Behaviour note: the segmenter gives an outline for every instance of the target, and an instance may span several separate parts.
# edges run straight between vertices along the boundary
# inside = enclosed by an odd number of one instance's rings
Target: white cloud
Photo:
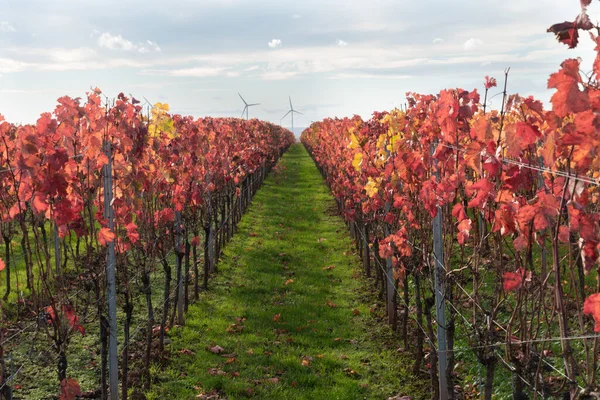
[[[113,35],[108,32],[104,32],[98,37],[97,44],[102,47],[112,50],[120,50],[131,51],[136,49],[136,46],[130,41],[124,38],[120,35]]]
[[[301,15],[299,14],[293,14],[292,17],[294,19],[300,19],[301,17]]]
[[[486,61],[484,63],[483,61],[480,65],[481,67],[482,65],[482,67],[491,65],[493,63],[490,61]]]
[[[140,46],[137,50],[141,53],[147,53],[151,51],[159,52],[162,50],[161,49],[156,42],[153,42],[149,40],[147,40],[145,45]]]
[[[481,39],[475,38],[470,38],[463,44],[464,50],[469,51],[473,50],[482,45],[483,45],[483,41]]]
[[[7,33],[11,33],[16,32],[16,30],[12,24],[11,24],[7,21],[0,21],[0,32]]]
[[[149,75],[163,75],[177,77],[195,77],[199,78],[208,77],[213,77],[221,75],[226,75],[227,68],[221,67],[197,67],[195,68],[189,68],[170,70],[147,70],[143,71],[144,74]]]
[[[444,43],[444,40],[441,38],[437,38],[433,39],[432,43],[435,44],[439,44]]]
[[[282,41],[279,39],[272,39],[268,44],[269,48],[277,48],[282,46]]]
[[[101,47],[112,50],[135,51],[142,53],[148,53],[152,51],[160,53],[161,49],[156,42],[148,40],[144,43],[136,44],[120,35],[113,35],[109,32],[105,32],[100,34],[97,40],[97,44]],[[98,33],[95,30],[91,35],[95,37]]]
[[[294,71],[268,71],[261,75],[261,78],[265,80],[282,80],[290,78],[296,76],[298,73]]]
[[[380,74],[356,73],[338,73],[340,74],[335,74],[330,77],[330,79],[409,79],[413,77],[409,75],[403,75],[393,74],[387,75],[383,74],[379,75]]]
[[[336,43],[337,43],[338,46],[343,47],[347,46],[349,44],[346,41],[338,39]]]
[[[31,64],[21,61],[12,59],[0,58],[0,73],[10,73],[19,72],[24,70],[28,68]]]

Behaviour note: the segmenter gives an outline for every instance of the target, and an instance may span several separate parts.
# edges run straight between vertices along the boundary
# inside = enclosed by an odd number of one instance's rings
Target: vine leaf
[[[71,378],[61,380],[61,391],[60,400],[75,400],[77,397],[82,395],[79,383],[75,379]]]
[[[586,298],[583,310],[584,314],[592,315],[593,318],[595,322],[594,332],[600,332],[600,293],[595,293],[597,294],[593,294]]]
[[[115,233],[113,232],[108,228],[101,228],[99,232],[98,233],[98,240],[101,245],[105,246],[112,242],[113,242],[116,237]]]

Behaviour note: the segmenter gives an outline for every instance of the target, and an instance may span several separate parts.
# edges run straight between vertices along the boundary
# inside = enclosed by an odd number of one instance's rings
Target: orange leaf
[[[110,243],[113,242],[116,237],[115,233],[113,232],[108,228],[101,228],[101,229],[98,233],[98,240],[101,245],[105,246]]]
[[[594,332],[600,332],[600,293],[595,293],[597,294],[593,294],[586,298],[583,309],[584,314],[591,314],[595,322]]]

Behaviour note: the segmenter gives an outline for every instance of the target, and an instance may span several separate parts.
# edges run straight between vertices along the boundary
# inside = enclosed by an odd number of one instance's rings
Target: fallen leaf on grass
[[[273,318],[273,321],[278,322],[279,322],[281,317],[280,313],[276,314]]]
[[[353,310],[353,315],[355,315],[355,316],[360,314],[360,311],[356,308],[354,309]]]
[[[252,348],[248,350],[247,353],[248,354],[252,355],[253,353],[254,355],[254,351]]]
[[[266,379],[266,383],[267,382],[275,384],[279,383],[279,379],[275,377],[274,378],[270,378]]]
[[[285,285],[287,285],[294,282],[294,280],[292,279],[288,279],[285,283]]]
[[[207,393],[201,393],[196,396],[196,398],[203,400],[217,400],[221,399],[221,398],[216,390],[213,390]]]
[[[186,348],[179,350],[180,355],[181,354],[188,355],[193,355],[196,354],[192,351]]]
[[[231,364],[237,361],[238,360],[234,357],[230,358],[229,357],[226,361],[227,364]]]
[[[254,232],[253,232],[249,234],[250,237],[254,237],[258,236],[258,234]]]
[[[331,266],[323,267],[323,270],[331,270],[335,268],[335,266],[333,265],[329,265]]]
[[[328,304],[326,305],[332,308],[336,308],[337,306],[336,304],[328,300],[327,300],[326,304]]]
[[[301,363],[303,367],[304,366],[308,366],[310,365],[310,361],[306,359],[303,359]]]
[[[224,351],[224,347],[223,349],[221,346],[215,345],[217,346],[210,347],[209,350],[210,351],[215,354],[219,354]]]
[[[244,326],[236,324],[231,324],[226,330],[227,333],[231,333],[234,334],[243,332]]]
[[[221,370],[217,368],[209,368],[208,371],[209,374],[213,376],[221,376],[226,375],[226,372]]]

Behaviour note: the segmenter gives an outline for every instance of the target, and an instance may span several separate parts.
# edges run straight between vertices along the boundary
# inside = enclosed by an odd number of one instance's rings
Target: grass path
[[[414,399],[425,398],[423,380],[410,377],[410,360],[396,350],[399,342],[371,309],[377,302],[360,273],[360,264],[343,221],[335,213],[335,203],[312,161],[303,147],[296,143],[281,161],[282,172],[274,178],[272,173],[255,197],[234,238],[227,247],[216,278],[198,303],[190,307],[185,327],[171,330],[172,361],[165,367],[156,367],[152,373],[157,382],[148,395],[149,399],[237,398],[288,399],[384,399],[394,395],[411,395]]]

